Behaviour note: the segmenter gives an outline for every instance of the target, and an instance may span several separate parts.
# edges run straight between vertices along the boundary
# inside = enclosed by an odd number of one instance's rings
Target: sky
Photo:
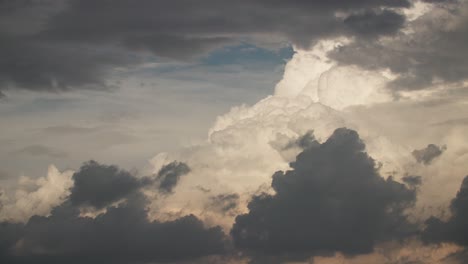
[[[468,262],[468,18],[467,0],[240,0],[236,1],[204,0],[197,1],[123,0],[0,0],[0,262],[13,264],[52,263],[84,263],[151,264],[155,263],[306,264],[461,264]]]

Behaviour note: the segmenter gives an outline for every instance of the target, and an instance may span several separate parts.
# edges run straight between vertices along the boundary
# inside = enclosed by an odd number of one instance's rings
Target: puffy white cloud
[[[46,176],[34,179],[24,176],[20,177],[18,183],[18,187],[12,197],[4,197],[2,210],[0,210],[0,220],[6,220],[18,222],[23,222],[28,220],[31,216],[36,215],[44,216],[49,214],[52,208],[61,204],[66,199],[69,194],[69,189],[73,184],[72,177],[73,171],[67,170],[69,171],[60,172],[55,166],[50,165]]]

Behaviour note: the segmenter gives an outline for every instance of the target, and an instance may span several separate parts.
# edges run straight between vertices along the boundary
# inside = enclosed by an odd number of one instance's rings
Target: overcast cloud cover
[[[461,0],[310,0],[170,1],[0,0],[0,224],[0,263],[202,263],[427,264],[462,264],[468,262],[468,107],[468,2]]]

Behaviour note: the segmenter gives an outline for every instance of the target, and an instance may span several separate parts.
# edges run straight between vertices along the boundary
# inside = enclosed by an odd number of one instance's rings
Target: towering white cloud
[[[195,213],[209,223],[223,225],[227,231],[233,223],[233,216],[213,211],[207,207],[211,197],[219,194],[240,193],[240,212],[247,212],[245,206],[252,194],[261,191],[274,192],[270,189],[271,175],[278,170],[286,170],[301,150],[299,145],[290,144],[312,130],[319,141],[324,141],[336,128],[345,127],[357,130],[367,147],[367,151],[378,163],[382,177],[391,176],[402,183],[405,176],[421,176],[422,185],[417,188],[418,198],[415,207],[406,212],[414,223],[420,224],[431,215],[443,215],[450,201],[454,196],[461,180],[468,171],[468,140],[461,134],[466,123],[449,120],[462,120],[467,113],[459,109],[468,102],[465,97],[447,97],[447,102],[438,102],[438,92],[427,93],[423,96],[418,92],[409,92],[397,99],[389,91],[387,85],[396,77],[383,70],[372,71],[353,66],[340,66],[327,57],[327,50],[340,45],[344,40],[328,41],[320,42],[309,51],[298,50],[286,66],[283,79],[277,85],[274,94],[251,106],[240,106],[219,117],[209,132],[207,142],[189,147],[178,153],[158,155],[151,161],[155,166],[153,171],[157,171],[161,166],[174,159],[186,162],[192,169],[189,176],[182,179],[173,196],[154,202],[154,208],[172,215],[187,212]],[[458,246],[427,247],[412,241],[411,247],[422,254],[411,259],[429,261],[426,254],[432,251],[434,263],[440,263],[448,255],[459,250]],[[420,163],[411,153],[415,150],[424,148],[429,144],[446,145],[447,149],[439,157],[429,164]],[[407,253],[400,248],[410,245],[406,243],[393,247],[391,253],[382,251],[359,258],[368,261],[373,259],[400,260],[407,258]],[[332,259],[323,258],[317,263],[336,263],[342,256]],[[378,247],[389,248],[385,244]]]

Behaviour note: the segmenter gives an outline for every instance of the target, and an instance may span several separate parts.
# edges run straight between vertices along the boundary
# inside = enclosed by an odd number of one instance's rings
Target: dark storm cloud
[[[452,200],[450,208],[452,216],[445,222],[437,218],[433,217],[426,221],[427,227],[423,234],[423,240],[427,242],[453,242],[463,246],[468,246],[468,176],[464,178],[459,191],[454,199]]]
[[[8,223],[0,224],[0,262],[5,263],[87,263],[91,264],[98,263],[148,263],[192,260],[205,256],[223,253],[225,244],[224,234],[219,227],[205,228],[202,222],[192,215],[183,217],[168,222],[148,221],[145,208],[147,201],[139,194],[129,196],[127,202],[116,207],[108,208],[107,212],[94,218],[80,217],[77,209],[67,202],[54,209],[49,217],[34,216],[24,225],[19,225]]]
[[[188,165],[182,162],[175,161],[166,165],[161,168],[157,175],[156,181],[159,182],[159,191],[166,193],[171,193],[179,181],[180,177],[190,172],[190,169]]]
[[[23,234],[24,229],[22,224],[0,222],[0,260],[1,260],[10,252],[8,252],[10,248],[14,246],[14,245]]]
[[[67,200],[53,209],[49,216],[33,216],[24,224],[17,224],[6,222],[0,223],[0,263],[22,263],[26,264],[47,263],[74,263],[78,264],[117,263],[125,264],[134,263],[151,263],[193,261],[203,257],[223,254],[226,250],[226,238],[220,227],[207,228],[196,216],[189,215],[165,222],[148,220],[147,209],[149,202],[139,188],[152,181],[145,179],[137,179],[129,173],[114,166],[103,165],[91,161],[86,163],[73,175],[74,185]],[[106,208],[105,212],[93,218],[80,216],[81,205],[90,205],[99,208]],[[110,206],[111,202],[122,200],[117,206]]]
[[[123,65],[130,65],[136,63],[136,59],[131,57],[124,52],[120,52],[116,49],[100,47],[95,47],[71,44],[59,44],[27,37],[10,37],[0,35],[0,47],[2,60],[0,62],[0,85],[2,90],[6,90],[16,88],[21,88],[38,91],[62,91],[71,90],[76,88],[89,89],[109,89],[109,86],[102,78],[110,70],[115,67]]]
[[[102,165],[94,161],[90,161],[82,165],[79,171],[75,172],[73,175],[74,186],[71,188],[70,201],[74,206],[78,206],[82,205],[87,206],[92,206],[96,208],[102,208],[112,203],[124,198],[141,187],[152,182],[148,179],[138,179],[125,170],[121,170],[115,166]]]
[[[356,35],[369,37],[395,33],[403,25],[404,17],[387,8],[405,8],[411,6],[408,0],[360,0],[308,1],[304,0],[284,1],[247,0],[229,1],[203,0],[196,3],[187,0],[165,1],[144,1],[118,0],[114,1],[98,0],[94,1],[71,0],[58,3],[54,1],[0,1],[0,13],[4,19],[0,19],[0,47],[2,59],[0,63],[0,77],[1,91],[18,87],[23,89],[57,91],[81,88],[103,89],[107,87],[104,78],[114,67],[133,65],[141,61],[134,52],[148,51],[158,56],[180,59],[188,59],[202,55],[221,46],[247,39],[271,36],[290,41],[302,47],[306,47],[320,38],[341,35]],[[345,17],[337,16],[337,12],[343,13]]]
[[[439,156],[446,150],[445,146],[440,147],[434,144],[429,144],[426,148],[415,150],[412,153],[413,157],[415,158],[417,162],[427,165],[431,164],[432,161]]]
[[[331,57],[346,65],[357,65],[367,69],[389,69],[400,76],[390,83],[389,88],[400,90],[414,90],[423,89],[433,84],[446,82],[451,83],[462,81],[468,77],[466,66],[468,62],[468,18],[465,13],[468,9],[467,4],[461,1],[430,1],[438,3],[437,7],[409,24],[415,33],[399,33],[395,39],[385,42],[360,40],[352,44],[343,46],[331,53]]]
[[[224,1],[208,0],[198,1],[196,5],[187,0],[169,1],[140,1],[137,6],[130,0],[107,1],[103,0],[91,1],[72,0],[69,9],[53,18],[44,34],[54,38],[88,42],[115,40],[119,41],[125,45],[144,47],[162,56],[171,56],[178,49],[185,53],[185,47],[194,46],[193,55],[197,55],[201,51],[210,49],[220,43],[234,40],[236,37],[254,34],[278,34],[300,42],[296,43],[306,45],[322,36],[343,34],[343,20],[335,16],[335,11],[352,12],[388,7],[409,7],[410,3],[404,0],[392,1],[379,0],[375,1],[362,0],[346,1],[341,0],[329,1],[308,1],[304,0],[286,1],[243,0],[239,1]],[[377,13],[373,18],[381,17]],[[387,11],[381,14],[386,14],[392,11]]]
[[[337,251],[352,255],[372,252],[375,244],[382,241],[401,238],[413,232],[413,227],[408,223],[403,211],[415,202],[415,190],[409,189],[403,184],[396,182],[391,178],[385,179],[380,176],[377,170],[375,161],[365,153],[365,146],[355,131],[342,128],[336,130],[327,141],[321,144],[318,142],[298,155],[296,161],[290,164],[293,170],[275,172],[271,185],[276,193],[273,195],[265,194],[254,196],[248,206],[249,213],[237,217],[231,232],[235,245],[244,250],[257,254],[280,256],[291,259],[304,259],[312,255]]]
[[[352,31],[358,35],[365,37],[375,37],[381,35],[395,34],[405,23],[405,16],[389,10],[385,10],[379,12],[371,11],[367,11],[363,13],[351,15],[344,20],[345,25],[347,25],[350,29]]]

